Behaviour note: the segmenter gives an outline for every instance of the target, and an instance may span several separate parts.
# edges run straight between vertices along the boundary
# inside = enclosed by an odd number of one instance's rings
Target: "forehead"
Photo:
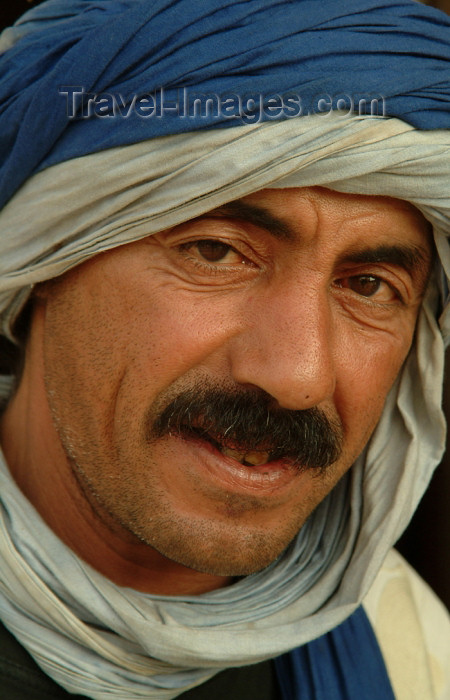
[[[353,221],[374,218],[387,223],[391,220],[398,222],[403,220],[412,227],[416,227],[425,232],[429,231],[429,224],[419,210],[407,201],[385,196],[354,194],[339,192],[323,187],[306,187],[302,188],[267,188],[251,194],[225,206],[237,206],[241,203],[245,205],[265,208],[277,214],[283,221],[287,216],[289,228],[294,230],[306,217],[309,224],[316,215],[318,225],[328,218],[336,224],[341,221],[349,224]]]

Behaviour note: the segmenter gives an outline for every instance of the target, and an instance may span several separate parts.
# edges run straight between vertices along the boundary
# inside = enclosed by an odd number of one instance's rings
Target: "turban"
[[[224,589],[194,597],[163,598],[118,588],[78,560],[50,533],[50,552],[38,544],[43,523],[35,522],[34,556],[21,554],[22,583],[7,576],[18,564],[10,549],[2,550],[9,594],[0,596],[0,610],[5,621],[48,673],[72,692],[84,692],[96,698],[173,697],[225,667],[258,662],[305,643],[338,625],[362,602],[388,551],[406,526],[444,450],[445,427],[441,407],[444,347],[450,336],[450,323],[446,309],[450,259],[447,240],[450,230],[449,20],[439,12],[410,1],[265,0],[188,2],[184,0],[48,0],[3,34],[0,130],[2,151],[0,235],[0,311],[3,333],[14,338],[14,322],[34,284],[56,276],[100,252],[140,239],[262,188],[320,185],[342,192],[391,196],[411,202],[432,223],[439,262],[419,315],[415,343],[387,400],[377,430],[353,467],[315,511],[285,553],[268,568]],[[221,97],[250,95],[254,101],[231,115],[222,110],[194,114],[162,112],[162,102],[173,108],[181,92]],[[6,542],[22,529],[28,508],[10,485],[5,485],[5,512],[1,527]],[[41,557],[58,581],[54,587],[78,598],[70,609],[46,589],[47,621],[39,613],[43,591],[30,563]],[[97,624],[117,633],[116,638],[80,621],[72,611],[94,606]],[[70,657],[80,646],[84,649],[83,672],[70,670]],[[93,113],[86,113],[81,89],[93,96]],[[383,102],[382,114],[371,113],[372,100]],[[296,107],[297,115],[281,107],[278,99]],[[13,611],[27,607],[27,624]],[[48,619],[55,620],[64,637],[57,636]]]
[[[84,154],[155,137],[203,128],[236,125],[240,119],[224,114],[186,118],[169,108],[178,101],[180,88],[207,95],[263,95],[267,99],[275,93],[300,96],[302,111],[320,109],[320,99],[360,100],[384,97],[387,113],[423,129],[448,127],[450,92],[448,78],[450,51],[448,40],[449,23],[440,13],[407,1],[347,0],[345,5],[328,0],[318,3],[313,0],[272,2],[253,0],[237,3],[233,0],[193,3],[189,0],[143,2],[138,0],[51,0],[28,14],[4,35],[4,45],[22,38],[5,56],[0,101],[1,161],[6,160],[0,179],[1,205],[33,171]],[[70,122],[64,92],[79,86],[89,93],[121,95],[128,106],[133,97],[154,93],[163,88],[167,108],[160,119],[149,111],[123,110],[127,116],[119,119],[99,118]],[[277,115],[276,108],[263,115],[264,120]]]

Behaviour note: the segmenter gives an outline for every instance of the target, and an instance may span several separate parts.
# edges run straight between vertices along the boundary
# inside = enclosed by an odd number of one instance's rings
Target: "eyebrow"
[[[276,239],[291,241],[295,240],[295,234],[293,228],[285,221],[273,215],[269,211],[262,207],[249,204],[239,199],[237,199],[219,207],[198,218],[200,219],[212,216],[222,217],[231,217],[254,225],[265,230]]]
[[[388,245],[384,244],[375,247],[346,251],[337,262],[341,264],[348,262],[358,264],[389,264],[398,266],[403,268],[411,275],[415,273],[420,272],[427,274],[430,268],[431,258],[431,254],[424,248],[412,244],[406,245],[398,244]]]

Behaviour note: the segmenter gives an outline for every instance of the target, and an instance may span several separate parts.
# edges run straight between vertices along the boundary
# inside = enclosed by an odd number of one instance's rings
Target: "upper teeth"
[[[266,451],[250,451],[245,453],[237,451],[227,447],[223,447],[221,451],[226,456],[230,457],[243,464],[255,466],[260,466],[265,464],[269,461],[270,453]]]

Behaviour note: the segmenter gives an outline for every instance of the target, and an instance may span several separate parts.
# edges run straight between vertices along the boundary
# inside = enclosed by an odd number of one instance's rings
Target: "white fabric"
[[[375,632],[384,657],[396,700],[448,700],[450,696],[450,618],[449,613],[424,582],[396,551],[392,550],[388,555],[368,594],[365,598],[363,605]]]
[[[387,553],[408,522],[444,449],[445,427],[441,407],[444,343],[436,321],[436,284],[429,288],[418,322],[416,342],[388,399],[379,425],[369,445],[350,472],[316,510],[285,555],[267,569],[228,588],[192,598],[165,598],[119,589],[83,564],[51,534],[9,485],[5,484],[2,557],[7,564],[0,573],[0,616],[52,678],[72,692],[86,692],[95,699],[170,698],[220,668],[259,661],[297,646],[331,629],[348,616],[365,597]],[[31,178],[0,214],[0,308],[5,332],[11,332],[11,324],[33,283],[55,276],[104,250],[148,235],[263,187],[322,185],[341,191],[390,195],[412,201],[432,222],[442,265],[450,271],[446,234],[450,233],[449,163],[449,132],[419,132],[395,119],[317,116],[275,123],[167,137],[76,159],[53,167]],[[70,613],[71,608],[95,626],[86,627]],[[97,621],[117,632],[118,636],[96,629]],[[450,326],[444,314],[441,321],[445,339]],[[446,295],[445,283],[440,283],[441,295]],[[55,596],[42,579],[62,597]]]

